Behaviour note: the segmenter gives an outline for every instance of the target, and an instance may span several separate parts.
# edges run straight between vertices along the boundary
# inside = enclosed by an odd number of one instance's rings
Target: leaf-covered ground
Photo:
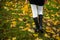
[[[44,5],[44,13],[43,24],[43,28],[46,32],[43,34],[36,33],[38,34],[36,34],[32,28],[36,27],[35,26],[35,24],[32,17],[32,13],[31,8],[29,3],[27,4],[26,5],[25,0],[0,0],[0,40],[60,40],[60,1],[58,0],[48,0],[47,4]]]

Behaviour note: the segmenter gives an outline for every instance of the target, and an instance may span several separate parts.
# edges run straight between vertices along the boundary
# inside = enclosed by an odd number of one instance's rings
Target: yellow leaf
[[[52,30],[50,27],[46,27],[46,30],[47,32],[51,32]]]
[[[47,23],[48,26],[50,26],[50,23]]]
[[[22,30],[25,31],[31,28],[27,27]]]
[[[19,21],[23,21],[23,19],[22,18],[18,18]]]
[[[16,40],[16,37],[12,37],[12,40]]]
[[[38,37],[34,40],[44,40],[42,38],[38,38]]]
[[[59,33],[60,29],[57,29],[57,33],[58,31]]]
[[[53,27],[54,30],[57,30],[55,29],[57,28]]]
[[[50,37],[50,36],[45,33],[45,37],[51,38]]]
[[[35,23],[33,21],[32,24],[33,28],[35,28]]]
[[[31,12],[29,16],[32,17],[32,13]]]
[[[6,20],[6,22],[9,22],[11,20]]]
[[[28,29],[28,31],[34,33],[34,30],[32,29]]]
[[[16,21],[12,21],[12,24],[16,24]]]
[[[10,20],[14,21],[17,19],[14,18]]]
[[[54,14],[58,17],[60,16],[58,13]]]
[[[56,36],[56,34],[55,34],[51,37],[55,38]]]
[[[38,40],[42,40],[44,39],[40,39]]]
[[[12,29],[13,28],[16,27],[16,21],[12,21],[11,24]]]
[[[37,38],[38,34],[33,34],[35,38],[36,36]]]
[[[58,21],[56,21],[55,20],[54,25],[57,25]]]
[[[52,29],[51,33],[55,34],[55,33]]]
[[[56,39],[60,40],[60,37],[58,36],[56,36]]]
[[[12,39],[7,39],[10,40]]]
[[[13,13],[11,14],[15,14],[17,13]]]
[[[4,6],[4,9],[8,9],[9,8]]]
[[[10,10],[14,10],[15,9],[11,7]]]
[[[24,5],[24,7],[22,7],[23,13],[29,12],[28,11],[28,4]]]
[[[46,3],[49,5],[50,3],[51,2]]]
[[[25,25],[28,27],[30,27],[30,24],[28,23]]]
[[[53,10],[50,11],[53,12]]]
[[[34,23],[33,21],[32,25],[36,24]]]
[[[56,15],[53,14],[50,16],[54,17]]]
[[[23,29],[23,26],[19,26],[19,28]]]
[[[46,19],[50,19],[49,15],[47,18],[46,16]]]

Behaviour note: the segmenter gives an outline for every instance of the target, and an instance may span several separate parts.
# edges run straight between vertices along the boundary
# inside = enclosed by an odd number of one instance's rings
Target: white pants
[[[39,6],[32,4],[31,5],[32,12],[33,14],[33,18],[38,17],[38,15],[43,15],[43,6]]]

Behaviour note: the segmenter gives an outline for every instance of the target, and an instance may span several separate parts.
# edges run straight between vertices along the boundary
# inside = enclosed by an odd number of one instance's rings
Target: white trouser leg
[[[37,8],[38,12],[38,15],[43,15],[43,6],[38,6],[38,10]]]
[[[37,9],[37,5],[31,4],[32,14],[33,14],[33,18],[38,17]]]

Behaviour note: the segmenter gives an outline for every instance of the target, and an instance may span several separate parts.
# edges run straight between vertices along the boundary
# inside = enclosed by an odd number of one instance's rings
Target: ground
[[[32,17],[32,13],[31,8],[29,2],[27,5],[25,1],[26,0],[1,0],[0,3],[0,40],[60,40],[60,4],[59,0],[48,0],[47,4],[44,5],[44,11],[43,24],[43,28],[45,31],[45,33],[43,34],[39,33],[41,34],[38,33],[35,33],[33,29],[34,27],[35,29],[35,24]]]

